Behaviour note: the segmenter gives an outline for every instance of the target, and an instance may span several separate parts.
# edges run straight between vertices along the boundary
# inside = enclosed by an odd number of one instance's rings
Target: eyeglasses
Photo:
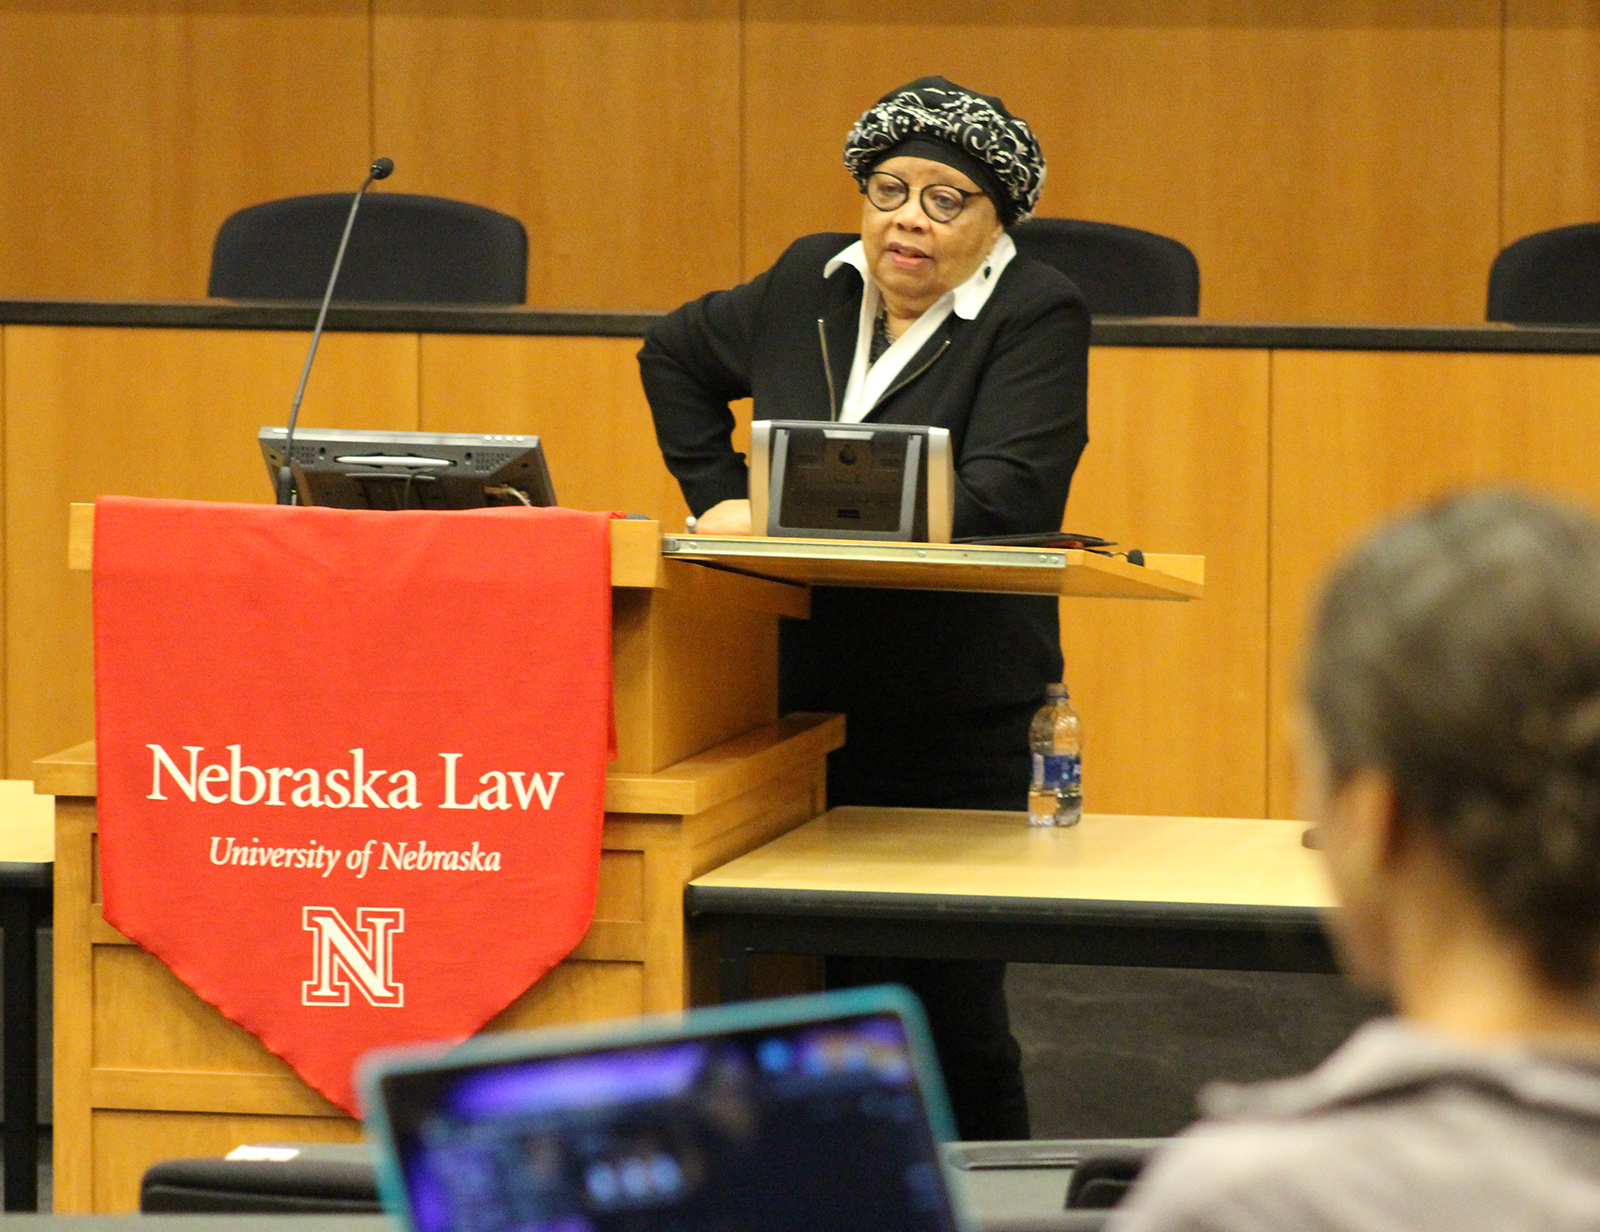
[[[945,184],[930,184],[921,188],[919,196],[922,209],[931,220],[942,223],[952,223],[963,211],[969,198],[987,196],[983,191],[968,192]],[[879,171],[868,176],[862,190],[871,204],[880,211],[889,212],[901,208],[909,198],[912,189],[905,181],[890,173]]]

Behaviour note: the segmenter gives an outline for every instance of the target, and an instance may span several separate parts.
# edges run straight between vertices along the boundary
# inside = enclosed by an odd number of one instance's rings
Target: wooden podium
[[[582,1022],[683,1008],[694,1001],[695,976],[685,942],[683,888],[690,880],[817,816],[825,809],[826,754],[845,740],[842,716],[777,714],[777,620],[809,615],[809,583],[1184,599],[1200,597],[1202,558],[1148,557],[1147,568],[1079,551],[662,536],[658,522],[612,522],[613,661],[618,757],[608,772],[600,881],[594,923],[574,953],[491,1022],[488,1031]],[[133,1211],[143,1170],[162,1159],[223,1154],[241,1142],[358,1141],[360,1125],[301,1081],[286,1064],[183,985],[164,965],[106,924],[101,914],[96,846],[94,745],[91,741],[34,763],[37,790],[56,795],[54,1206],[60,1212]],[[93,565],[93,507],[73,506],[68,563],[79,570]],[[709,961],[698,974],[706,988],[715,971]]]

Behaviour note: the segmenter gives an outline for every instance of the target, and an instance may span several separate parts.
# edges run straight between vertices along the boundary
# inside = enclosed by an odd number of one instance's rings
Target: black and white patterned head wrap
[[[1004,224],[1010,226],[1032,215],[1044,182],[1046,169],[1039,143],[1025,121],[1008,113],[1000,98],[978,94],[935,75],[918,79],[888,94],[861,116],[849,134],[844,151],[845,166],[860,184],[878,163],[901,152],[942,161],[967,175],[990,195]]]

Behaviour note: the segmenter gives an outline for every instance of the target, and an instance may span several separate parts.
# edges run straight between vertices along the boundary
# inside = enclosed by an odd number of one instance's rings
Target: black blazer
[[[868,422],[925,424],[949,429],[956,473],[955,536],[1053,531],[1061,526],[1072,473],[1087,441],[1086,398],[1089,315],[1077,288],[1057,270],[1019,255],[1006,267],[984,309],[970,322],[951,313],[867,417]],[[808,236],[794,243],[770,270],[736,289],[708,294],[656,322],[638,357],[662,452],[696,516],[720,501],[748,496],[747,462],[731,446],[731,401],[752,396],[757,419],[834,419],[853,362],[863,282],[852,266],[823,277],[824,264],[858,237],[841,233]],[[789,708],[884,710],[914,702],[965,710],[1030,701],[1062,673],[1056,600],[1036,597],[818,588],[810,622],[785,634],[785,703]]]

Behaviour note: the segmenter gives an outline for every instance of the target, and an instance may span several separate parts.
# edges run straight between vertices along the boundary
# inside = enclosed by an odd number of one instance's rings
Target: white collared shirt
[[[881,292],[870,274],[862,241],[852,243],[825,264],[823,276],[828,277],[845,264],[858,269],[864,282],[855,355],[838,418],[842,422],[860,422],[892,386],[910,360],[953,311],[963,319],[974,319],[985,305],[1006,266],[1017,253],[1010,235],[1003,233],[987,258],[967,280],[946,294],[920,316],[899,338],[894,340],[874,365],[869,359],[874,325],[882,300]]]

